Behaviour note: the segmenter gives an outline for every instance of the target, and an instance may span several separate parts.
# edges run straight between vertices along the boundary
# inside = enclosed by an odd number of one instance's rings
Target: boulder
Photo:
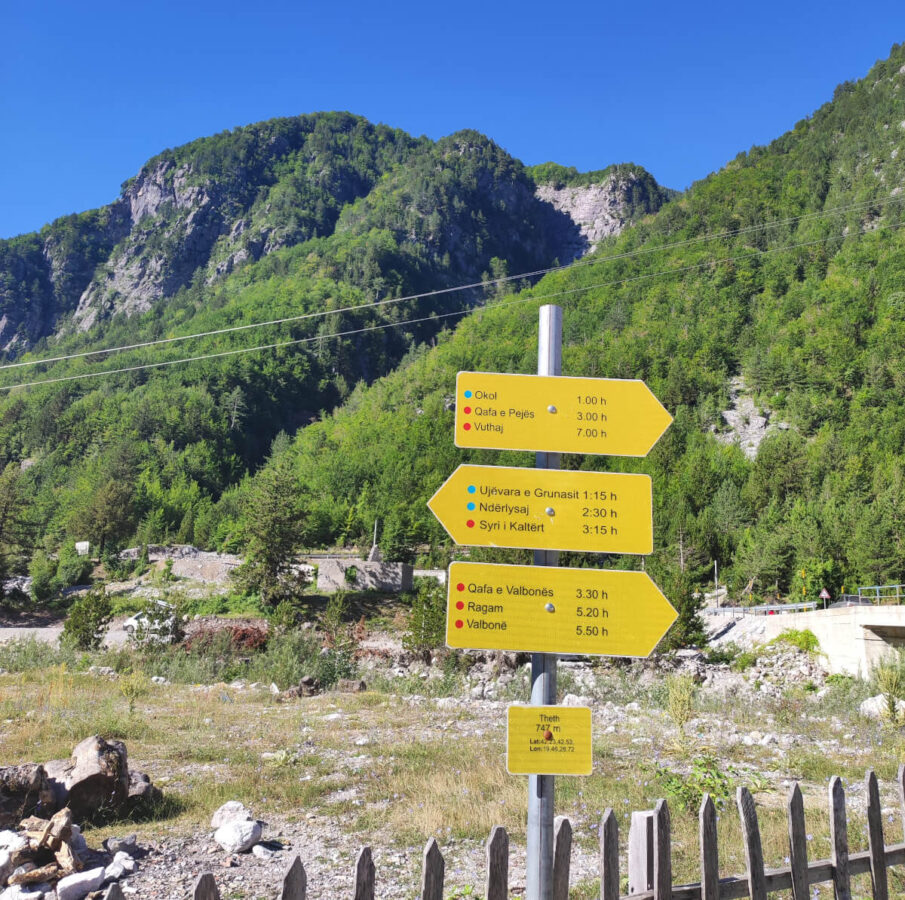
[[[26,885],[14,885],[9,887],[0,894],[0,900],[42,900],[45,896],[49,897],[53,897],[53,889],[49,883],[44,884]]]
[[[137,840],[137,835],[133,833],[123,838],[111,837],[104,840],[102,845],[115,857],[120,853],[124,853],[130,856],[134,856],[138,849]]]
[[[214,840],[228,853],[241,853],[249,850],[260,841],[262,834],[262,827],[259,822],[251,820],[232,820],[218,828],[214,835]]]
[[[859,711],[864,717],[875,719],[886,719],[890,716],[886,698],[881,694],[868,698],[861,703],[859,707]],[[905,701],[897,698],[895,702],[896,714],[899,719],[905,719]]]
[[[0,767],[0,829],[15,826],[24,818],[32,814],[48,814],[53,812],[55,808],[54,794],[43,766],[34,764]]]
[[[98,736],[92,736],[82,741],[74,748],[71,760],[56,776],[55,780],[62,783],[68,793],[67,802],[76,821],[83,821],[103,809],[119,810],[124,807],[129,796],[130,782],[125,745],[119,741],[106,741]]]
[[[90,893],[101,888],[105,879],[105,870],[102,866],[84,872],[80,872],[67,876],[59,881],[56,888],[57,900],[81,900]]]
[[[228,801],[221,806],[213,815],[211,820],[210,827],[215,830],[228,823],[234,821],[247,821],[253,818],[251,811],[238,801]]]
[[[163,798],[162,791],[151,783],[149,776],[137,771],[130,771],[127,801],[127,812],[131,814],[159,803]]]

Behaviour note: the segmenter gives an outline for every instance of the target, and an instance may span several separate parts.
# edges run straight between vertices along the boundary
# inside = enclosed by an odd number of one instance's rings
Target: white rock
[[[232,821],[238,820],[240,821],[253,819],[252,814],[240,801],[228,801],[221,806],[213,815],[211,820],[210,827],[215,830]]]
[[[125,872],[131,874],[135,872],[137,868],[137,863],[129,854],[123,851],[121,851],[115,854],[113,862],[122,866]]]
[[[123,877],[126,871],[124,866],[118,861],[115,860],[108,865],[107,865],[104,871],[104,878],[105,882],[118,881]]]
[[[45,896],[54,898],[53,889],[50,884],[44,883],[33,885],[18,885],[10,886],[0,894],[0,900],[42,900]]]
[[[456,707],[460,704],[458,698],[454,697],[441,697],[436,702],[437,709],[451,709]]]
[[[271,859],[277,855],[276,851],[266,847],[261,844],[255,844],[252,848],[252,853],[254,856],[263,860],[267,860]]]
[[[632,701],[624,706],[625,710],[628,711],[640,711],[640,703]]]
[[[219,827],[214,835],[214,840],[228,853],[239,853],[246,852],[259,842],[262,835],[262,827],[257,821],[247,820],[243,821],[233,820]]]
[[[25,846],[27,842],[25,838],[19,835],[16,831],[4,830],[0,832],[0,849],[6,849],[12,851],[20,849]]]
[[[884,696],[880,694],[865,700],[860,704],[859,709],[860,714],[866,717],[874,719],[884,719],[888,717],[887,708],[887,703]],[[905,701],[898,699],[895,702],[897,715],[901,717],[905,714]]]
[[[564,696],[560,705],[572,707],[582,707],[589,706],[593,703],[592,698],[586,696],[582,696],[569,693]]]
[[[87,841],[82,834],[79,826],[73,823],[71,827],[70,846],[76,856],[82,856],[88,849]]]
[[[269,689],[271,694],[275,696],[280,694],[281,692],[278,686],[272,681]]]
[[[58,900],[80,900],[90,893],[99,889],[103,885],[105,878],[105,870],[103,866],[83,872],[79,872],[65,877],[58,882],[56,890]]]

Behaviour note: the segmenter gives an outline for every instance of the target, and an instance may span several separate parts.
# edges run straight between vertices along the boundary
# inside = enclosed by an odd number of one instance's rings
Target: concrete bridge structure
[[[788,629],[811,630],[817,638],[828,667],[832,673],[868,676],[872,667],[883,657],[900,648],[905,649],[905,605],[867,605],[842,607],[793,613],[729,618],[725,609],[719,611],[722,615],[707,618],[711,630],[716,624],[715,619],[735,624],[720,636],[723,641],[746,638],[763,644]]]

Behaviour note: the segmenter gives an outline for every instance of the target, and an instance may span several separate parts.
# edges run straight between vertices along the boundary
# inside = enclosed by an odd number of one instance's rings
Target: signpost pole
[[[550,775],[529,775],[529,784],[526,861],[527,865],[526,892],[527,900],[552,900],[554,825],[554,777]],[[538,376],[558,376],[562,374],[562,308],[554,305],[544,305],[539,310],[538,362]],[[557,654],[542,654],[534,653],[531,664],[531,705],[554,705],[556,701]],[[560,469],[560,453],[538,452],[536,456],[536,469]],[[558,566],[559,551],[534,550],[534,564],[541,566]]]

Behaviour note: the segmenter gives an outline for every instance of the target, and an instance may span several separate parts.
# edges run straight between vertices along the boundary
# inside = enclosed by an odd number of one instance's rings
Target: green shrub
[[[741,649],[738,645],[733,642],[726,643],[708,647],[705,653],[705,661],[709,664],[713,665],[733,663],[740,653]]]
[[[76,600],[71,606],[63,628],[61,644],[79,650],[94,650],[100,647],[106,632],[106,628],[112,617],[112,604],[102,588],[92,590]]]
[[[445,645],[446,609],[446,588],[433,579],[423,579],[413,597],[409,627],[402,639],[403,646],[410,650],[429,650]]]
[[[75,663],[76,657],[71,648],[65,647],[60,648],[50,643],[38,640],[32,636],[0,643],[0,668],[12,673],[18,673],[50,668],[65,663],[71,666]]]
[[[729,776],[736,773],[731,768],[724,771],[720,769],[716,757],[710,754],[705,754],[695,758],[688,774],[675,772],[660,764],[655,764],[655,776],[668,800],[676,806],[686,811],[696,814],[699,808],[705,793],[710,795],[717,808],[721,808],[733,794],[733,785]]]
[[[59,549],[56,571],[56,584],[60,590],[77,585],[86,584],[89,580],[93,565],[89,556],[79,556],[75,549],[74,542],[69,541]]]
[[[730,664],[731,670],[735,672],[742,672],[755,665],[758,658],[758,651],[754,650],[741,651]]]
[[[899,719],[897,701],[905,698],[905,658],[902,653],[895,653],[887,656],[878,662],[873,668],[871,674],[871,683],[875,690],[883,696],[885,717],[892,723],[897,723]]]
[[[39,604],[45,604],[56,592],[57,561],[51,558],[42,550],[37,550],[32,558],[29,567],[29,573],[32,578],[31,589],[31,594],[34,601]]]
[[[812,653],[819,651],[819,642],[815,634],[808,629],[786,629],[769,643],[773,645],[784,644],[798,649],[803,652]]]
[[[696,692],[696,687],[693,677],[689,675],[670,675],[666,681],[667,694],[666,699],[666,711],[675,724],[681,729],[691,717],[694,707]]]

